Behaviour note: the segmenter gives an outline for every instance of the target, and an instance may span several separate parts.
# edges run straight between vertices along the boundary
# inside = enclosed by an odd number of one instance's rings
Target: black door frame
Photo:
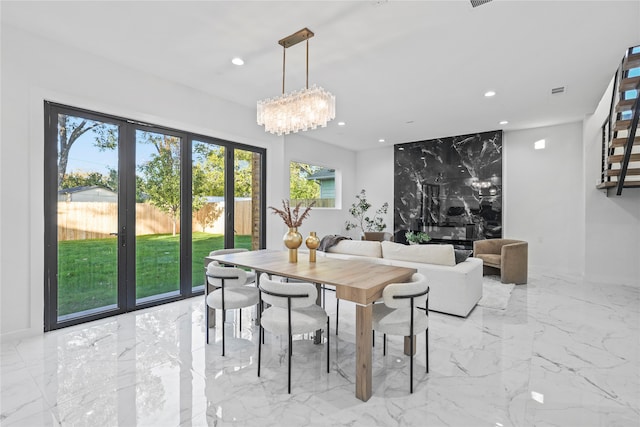
[[[236,149],[260,153],[261,166],[259,247],[265,248],[266,202],[266,149],[219,139],[212,137],[145,123],[51,102],[44,101],[45,125],[44,160],[44,295],[45,299],[44,316],[44,331],[48,331],[191,297],[203,294],[202,290],[194,292],[192,286],[192,225],[191,221],[192,199],[191,195],[192,173],[192,144],[194,140],[225,147],[225,248],[234,247],[233,223],[234,219],[234,153]],[[72,115],[119,126],[118,144],[119,180],[118,201],[119,205],[118,220],[118,308],[59,322],[57,314],[57,271],[58,267],[57,234],[57,180],[58,166],[57,162],[58,114]],[[135,131],[141,130],[181,137],[181,205],[180,226],[181,230],[180,247],[180,287],[179,295],[136,304],[135,272]]]

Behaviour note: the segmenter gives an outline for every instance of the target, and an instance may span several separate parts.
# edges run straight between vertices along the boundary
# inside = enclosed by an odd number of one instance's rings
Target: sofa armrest
[[[511,283],[522,284],[527,282],[528,264],[528,242],[518,242],[506,244],[502,247],[501,256],[501,274],[505,283]]]

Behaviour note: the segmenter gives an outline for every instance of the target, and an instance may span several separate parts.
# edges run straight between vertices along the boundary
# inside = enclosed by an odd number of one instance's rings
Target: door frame
[[[44,156],[44,284],[44,332],[187,298],[203,294],[203,290],[192,291],[192,225],[191,221],[192,199],[191,195],[192,173],[192,144],[195,140],[225,147],[225,207],[232,207],[225,210],[225,248],[234,247],[233,225],[234,187],[226,184],[234,182],[233,154],[236,149],[260,153],[260,219],[259,240],[261,249],[266,246],[266,149],[157,125],[153,125],[111,115],[59,104],[44,100],[45,125]],[[57,194],[58,155],[57,151],[58,125],[56,118],[58,114],[76,115],[91,120],[117,125],[119,129],[118,140],[118,234],[118,261],[117,308],[67,320],[59,321],[57,314],[58,285]],[[135,273],[136,252],[135,217],[135,134],[136,130],[164,133],[181,137],[181,170],[180,261],[180,276],[179,295],[136,304]],[[123,238],[127,243],[127,247],[123,248]]]

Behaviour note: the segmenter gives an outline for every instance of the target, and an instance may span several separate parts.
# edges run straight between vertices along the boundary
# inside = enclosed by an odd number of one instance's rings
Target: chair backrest
[[[428,298],[429,287],[426,280],[425,276],[416,272],[411,278],[411,282],[403,283],[390,284],[385,287],[383,291],[383,298],[385,305],[391,308],[407,308],[411,307],[411,297],[414,296],[414,307],[425,305]]]
[[[209,256],[221,255],[228,254],[243,252],[245,252],[249,250],[245,248],[229,248],[227,249],[222,249],[211,251],[209,254]]]
[[[241,286],[246,284],[247,280],[246,271],[233,267],[225,267],[214,261],[208,264],[206,273],[208,282],[210,284],[217,287],[221,287],[224,277],[224,286]]]
[[[317,291],[315,285],[308,283],[288,283],[272,280],[267,274],[263,273],[260,277],[260,287],[262,300],[267,303],[277,307],[284,308],[288,308],[288,300],[290,297],[291,303],[291,308],[301,308],[310,306],[316,303]]]

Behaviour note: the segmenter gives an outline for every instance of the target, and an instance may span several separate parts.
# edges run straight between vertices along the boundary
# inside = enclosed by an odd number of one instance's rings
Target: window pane
[[[136,302],[140,303],[159,298],[179,294],[180,272],[180,232],[179,228],[181,179],[180,178],[180,138],[158,133],[136,130]]]
[[[255,152],[235,149],[234,155],[234,247],[239,248],[246,248],[250,250],[255,250],[260,248],[260,211],[261,207],[260,198],[261,174],[261,155]]]
[[[117,262],[118,238],[114,235],[118,230],[118,126],[69,115],[58,114],[58,199],[57,203],[58,269],[57,310],[59,322],[117,308],[118,266]]]
[[[290,198],[292,204],[302,203],[303,207],[315,202],[314,207],[335,207],[335,196],[336,192],[335,183],[335,169],[312,165],[307,163],[290,162]]]
[[[198,141],[194,141],[192,145],[192,282],[192,287],[204,286],[203,260],[211,251],[224,248],[225,215],[224,194],[225,151],[224,147],[213,144]]]

